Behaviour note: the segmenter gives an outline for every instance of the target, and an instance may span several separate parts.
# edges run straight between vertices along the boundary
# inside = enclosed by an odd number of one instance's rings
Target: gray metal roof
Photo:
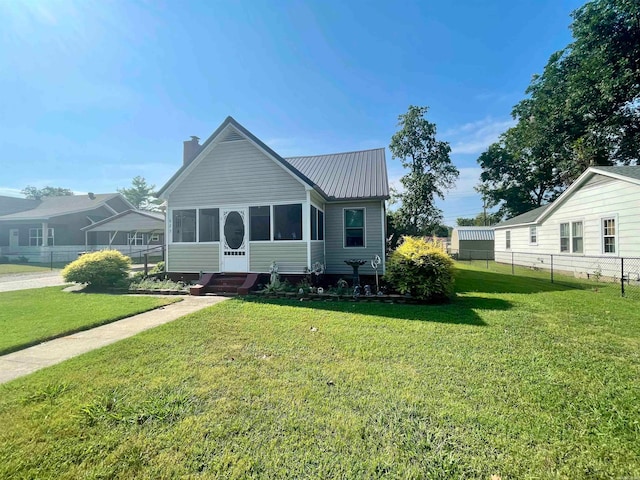
[[[631,178],[636,180],[640,180],[640,165],[636,166],[595,166],[591,168],[595,171],[599,171],[606,172],[614,174]]]
[[[519,225],[523,224],[534,223],[539,216],[548,208],[553,204],[551,203],[541,206],[522,214],[511,218],[495,225],[497,228],[509,226]]]
[[[317,185],[325,194],[328,199],[346,199],[389,198],[389,190],[384,148],[323,155],[285,158],[289,163]]]
[[[316,190],[328,200],[389,198],[389,191],[385,158],[384,148],[353,152],[303,157],[283,158],[234,119],[229,116],[200,147],[200,153],[219,135],[230,125],[257,144],[278,162],[294,175]],[[181,167],[157,193],[160,197],[178,178],[190,166],[190,161]]]
[[[455,230],[457,231],[459,240],[494,240],[494,232],[493,227],[470,227],[456,227]]]
[[[45,220],[62,215],[90,210],[101,206],[111,199],[121,195],[117,193],[109,194],[95,194],[93,199],[86,195],[79,195],[48,197],[43,197],[35,207],[29,210],[11,214],[0,216],[0,221],[13,220]]]

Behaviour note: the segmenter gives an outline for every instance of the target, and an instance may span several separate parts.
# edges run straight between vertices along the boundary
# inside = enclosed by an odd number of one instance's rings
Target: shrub
[[[415,298],[431,302],[444,302],[453,295],[454,263],[444,250],[441,244],[427,241],[422,238],[404,236],[401,244],[389,257],[386,270],[385,280],[402,294],[410,294]]]
[[[131,259],[116,250],[104,250],[83,255],[79,258],[65,267],[62,272],[63,279],[69,282],[84,283],[96,288],[114,287],[126,285]]]
[[[148,271],[149,275],[151,275],[160,274],[165,272],[165,262],[163,261],[158,261],[155,266]]]

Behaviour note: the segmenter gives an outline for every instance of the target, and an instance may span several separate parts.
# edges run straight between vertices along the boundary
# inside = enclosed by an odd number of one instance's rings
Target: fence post
[[[485,251],[486,261],[486,267],[488,271],[489,268],[489,251],[487,251],[489,250]]]
[[[621,262],[621,296],[623,297],[625,296],[624,277],[624,257],[622,257],[620,258]]]
[[[553,254],[551,254],[550,257],[550,261],[551,279],[551,283],[554,283],[554,274],[553,267],[554,269],[553,258]]]
[[[512,276],[514,273],[514,253],[512,250],[511,255],[511,264]]]
[[[145,253],[144,256],[144,275],[147,276],[148,272],[148,253]]]
[[[50,251],[50,270],[53,270],[53,251]]]

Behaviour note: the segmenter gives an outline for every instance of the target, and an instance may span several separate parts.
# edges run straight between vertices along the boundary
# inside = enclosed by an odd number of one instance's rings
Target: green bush
[[[404,236],[400,246],[392,252],[387,262],[385,280],[394,288],[402,294],[409,294],[415,298],[435,303],[444,302],[453,296],[454,266],[453,262],[439,243],[428,242],[422,238]]]
[[[131,259],[116,250],[104,250],[83,255],[73,262],[69,264],[63,269],[62,274],[65,281],[87,284],[94,288],[117,287],[126,286]]]
[[[165,272],[165,262],[163,261],[158,261],[155,266],[148,271],[149,275],[159,274]]]

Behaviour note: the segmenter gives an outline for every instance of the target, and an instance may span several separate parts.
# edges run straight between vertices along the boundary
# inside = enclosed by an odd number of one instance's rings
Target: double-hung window
[[[365,226],[365,209],[344,209],[344,247],[365,247],[365,236],[364,232]]]
[[[29,246],[44,246],[42,245],[51,246],[55,246],[54,233],[54,228],[47,228],[47,237],[45,242],[43,243],[43,228],[29,228]]]
[[[572,222],[572,253],[583,253],[583,221],[577,222]]]
[[[603,247],[603,253],[616,253],[617,234],[616,231],[616,218],[603,218],[602,221]]]
[[[131,232],[127,234],[127,239],[128,245],[139,246],[145,245],[144,244],[144,234],[139,232],[135,232],[131,233]]]
[[[511,249],[511,231],[506,231],[505,234],[505,247],[507,250]]]
[[[537,226],[531,226],[529,232],[530,240],[530,244],[532,245],[536,245],[537,243]]]
[[[310,208],[311,240],[324,240],[324,213],[312,205]]]
[[[570,223],[560,223],[560,252],[570,252]]]

